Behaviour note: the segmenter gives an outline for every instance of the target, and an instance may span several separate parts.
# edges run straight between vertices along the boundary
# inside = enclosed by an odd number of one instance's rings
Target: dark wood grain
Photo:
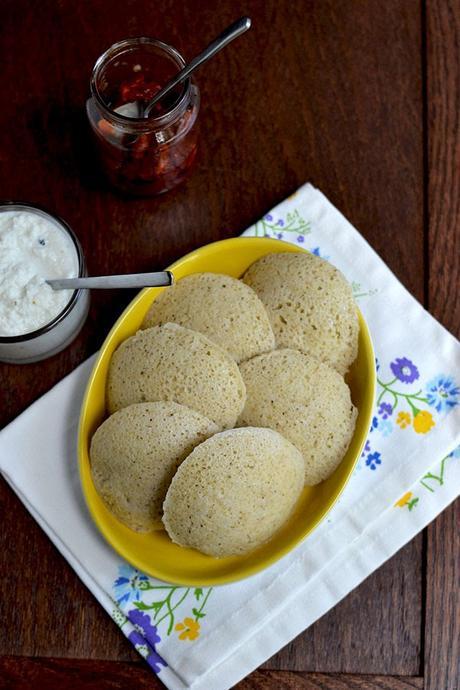
[[[422,677],[403,677],[368,675],[327,674],[310,674],[274,671],[257,671],[237,685],[233,690],[271,690],[275,688],[279,690],[413,690],[424,688]]]
[[[460,111],[460,82],[459,75],[460,53],[460,4],[447,0],[434,0],[426,5],[427,51],[426,55],[427,131],[427,175],[428,245],[428,306],[433,315],[455,334],[460,337]],[[425,649],[424,667],[425,689],[430,690],[460,688],[460,538],[458,528],[460,521],[460,504],[459,500],[427,528],[426,575]]]
[[[431,0],[427,5],[426,13],[427,51],[427,166],[428,187],[427,191],[428,227],[428,306],[433,315],[455,334],[460,337],[460,136],[460,80],[459,75],[460,53],[460,4],[455,0]]]
[[[424,6],[417,0],[250,0],[239,11],[231,0],[157,0],[74,2],[70,0],[3,0],[0,39],[2,86],[0,176],[3,196],[39,203],[65,218],[81,238],[91,273],[134,271],[160,268],[191,249],[214,240],[237,234],[308,179],[314,183],[345,213],[416,297],[428,297],[431,310],[451,329],[459,327],[459,163],[458,4],[436,0]],[[427,533],[426,660],[422,659],[422,539],[418,537],[327,615],[266,664],[269,669],[252,674],[239,688],[403,689],[423,687],[419,669],[425,669],[430,690],[455,690],[453,661],[442,651],[453,648],[455,567],[447,555],[455,536],[452,520],[443,516]],[[134,200],[120,197],[107,188],[94,163],[84,115],[90,70],[97,56],[116,39],[148,33],[171,43],[189,57],[242,11],[253,17],[253,29],[197,75],[202,95],[200,158],[195,172],[184,186],[157,199]],[[0,654],[19,656],[0,660],[0,687],[119,688],[160,686],[131,647],[3,482],[0,486],[2,529],[0,540]],[[78,339],[64,352],[40,364],[19,367],[0,365],[0,426],[7,423],[99,346],[115,318],[132,296],[130,292],[94,293],[90,317]],[[22,655],[111,660],[106,662],[18,658]],[[445,668],[439,685],[435,681],[441,661]],[[319,672],[307,675],[286,672],[292,670]],[[324,671],[356,674],[323,675]]]
[[[0,690],[29,690],[32,686],[54,690],[73,690],[77,687],[81,690],[130,690],[135,687],[141,690],[153,690],[164,687],[145,666],[117,662],[89,661],[62,659],[27,659],[19,657],[5,657],[0,660]],[[258,671],[235,686],[235,690],[270,690],[274,688],[281,690],[418,690],[423,688],[423,679],[415,677],[403,677],[333,674],[304,674],[288,672]]]
[[[460,524],[460,501],[458,500],[427,528],[426,613],[424,674],[426,690],[437,690],[441,688],[456,690],[460,689],[460,595],[459,591],[460,573],[460,538],[458,528]]]
[[[29,659],[22,657],[2,657],[0,661],[0,690],[29,690],[33,687],[48,690],[119,690],[164,690],[164,686],[144,663],[132,664],[110,661],[94,661],[50,658],[46,659]]]

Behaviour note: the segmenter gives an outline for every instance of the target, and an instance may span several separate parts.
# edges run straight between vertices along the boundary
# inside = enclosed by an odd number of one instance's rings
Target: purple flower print
[[[269,221],[269,222],[273,220],[273,216],[270,214],[268,214],[264,216],[264,220]]]
[[[160,674],[162,667],[167,667],[167,663],[163,659],[146,641],[140,633],[132,631],[128,637],[129,641],[133,644],[136,649],[139,647],[147,649],[147,654],[145,658],[147,662],[154,672],[156,674]]]
[[[136,631],[134,631],[129,634],[128,638],[131,643],[135,646],[146,646],[146,641],[140,633]]]
[[[392,408],[391,404],[384,402],[380,404],[378,409],[378,413],[382,418],[384,420],[388,419],[388,417],[392,415],[393,408]]]
[[[284,227],[284,221],[281,219],[279,219],[276,224],[277,226]]]
[[[297,238],[297,242],[300,243],[304,243],[305,241],[305,237],[303,235],[299,235]]]
[[[389,365],[395,377],[404,383],[411,383],[419,378],[419,372],[416,366],[407,358],[403,357],[404,358],[398,358]]]
[[[372,470],[376,470],[377,466],[381,464],[381,454],[378,452],[374,452],[370,454],[369,454],[366,460],[366,466],[367,466]]]
[[[369,440],[367,440],[361,455],[361,457],[363,457],[368,453],[370,452],[371,448]]]
[[[155,650],[151,650],[146,658],[147,662],[152,669],[155,674],[159,674],[163,668],[160,667],[167,667],[168,664],[165,661]]]
[[[132,624],[136,626],[142,630],[142,632],[149,644],[153,646],[161,641],[161,639],[157,632],[157,627],[151,623],[149,615],[137,609],[130,610],[127,615]]]
[[[161,639],[157,632],[156,626],[152,625],[150,618],[147,614],[136,609],[128,612],[128,619],[138,628],[127,637],[136,648],[144,648],[147,652],[145,658],[147,662],[154,672],[154,673],[159,674],[163,667],[167,667],[167,664],[158,653],[155,649],[155,644],[159,643]],[[142,633],[138,631],[142,629]]]
[[[276,235],[277,239],[282,240],[283,238],[283,234],[282,232],[278,232]]]

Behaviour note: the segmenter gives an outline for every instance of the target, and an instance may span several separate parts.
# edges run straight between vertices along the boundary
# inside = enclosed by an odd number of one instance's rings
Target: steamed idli
[[[265,426],[275,429],[293,443],[302,453],[305,464],[305,484],[310,485],[317,484],[331,475],[343,458],[353,435],[357,412],[351,400],[350,391],[342,376],[330,367],[297,351],[284,349],[262,355],[242,364],[240,368],[247,391],[246,404],[238,422],[239,426]]]
[[[268,254],[250,266],[244,276],[244,282],[255,290],[267,309],[278,347],[296,349],[313,356],[344,374],[357,356],[359,325],[356,307],[351,288],[340,271],[326,261],[312,254],[303,252]]]
[[[211,273],[199,273],[181,278],[176,284],[162,292],[153,303],[144,321],[143,328],[174,322],[201,333],[222,347],[238,362],[245,360],[274,349],[275,339],[265,307],[252,289],[241,281],[230,276]]]
[[[97,491],[111,512],[131,529],[142,532],[161,529],[162,505],[171,480],[177,468],[194,447],[219,430],[214,423],[199,413],[174,402],[136,403],[115,413],[103,422],[92,438],[90,453],[92,477]]]
[[[163,400],[177,402],[197,411],[214,421],[221,429],[232,427],[243,408],[245,400],[245,388],[237,364],[225,351],[201,334],[175,324],[166,324],[141,331],[124,341],[113,354],[107,378],[107,394],[108,410],[112,412],[137,402],[147,402]]]
[[[217,434],[195,448],[178,469],[168,490],[164,504],[163,522],[170,537],[176,544],[193,548],[216,558],[246,553],[269,540],[290,515],[301,492],[303,484],[304,467],[301,454],[292,444],[276,432],[269,429],[244,428],[234,429]]]

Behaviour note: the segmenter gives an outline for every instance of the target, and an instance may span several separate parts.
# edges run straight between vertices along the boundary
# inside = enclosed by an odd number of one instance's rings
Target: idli
[[[243,282],[230,276],[212,273],[198,273],[181,278],[176,284],[162,292],[155,300],[145,318],[143,328],[173,322],[201,333],[222,347],[238,362],[245,360],[274,349],[275,340],[266,309],[254,291]]]
[[[178,466],[197,445],[219,430],[217,426],[198,412],[173,402],[137,403],[118,411],[103,422],[92,438],[90,453],[92,477],[97,491],[111,512],[131,529],[143,532],[161,528],[162,505],[171,480]]]
[[[269,429],[246,428],[228,430],[214,436],[195,448],[180,466],[172,481],[165,498],[163,522],[171,539],[179,545],[193,548],[217,558],[246,553],[268,541],[289,517],[301,492],[303,485],[304,466],[301,454],[293,445],[278,433]]]
[[[309,252],[268,254],[250,266],[244,276],[244,282],[253,288],[266,307],[275,335],[277,347],[296,349],[313,356],[335,368],[338,372],[344,374],[357,356],[359,325],[357,311],[351,288],[340,271],[326,261]]]
[[[238,422],[240,426],[265,426],[275,429],[295,445],[303,455],[305,466],[305,484],[314,485],[329,477],[344,457],[354,432],[357,411],[351,400],[350,391],[342,376],[335,370],[313,358],[294,350],[283,349],[259,356],[241,365],[240,369],[246,386],[247,395],[246,404]]]
[[[163,400],[177,402],[197,411],[209,418],[222,429],[232,427],[243,408],[245,400],[245,388],[237,364],[224,350],[201,334],[175,324],[166,324],[141,331],[124,341],[113,354],[110,364],[107,381],[107,400],[109,413],[137,402],[149,402]]]

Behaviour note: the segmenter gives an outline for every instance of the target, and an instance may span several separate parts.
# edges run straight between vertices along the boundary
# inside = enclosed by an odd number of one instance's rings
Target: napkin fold
[[[84,391],[94,358],[90,358],[0,432],[0,471],[17,495],[89,589],[167,687],[173,690],[227,690],[325,613],[429,523],[460,493],[460,344],[418,304],[356,230],[318,190],[307,184],[248,229],[244,235],[266,236],[297,244],[332,262],[345,274],[370,328],[376,352],[378,384],[375,411],[366,446],[346,490],[326,519],[303,543],[281,561],[247,580],[219,587],[178,587],[153,579],[126,564],[101,537],[89,517],[80,488],[76,456],[77,424]]]

